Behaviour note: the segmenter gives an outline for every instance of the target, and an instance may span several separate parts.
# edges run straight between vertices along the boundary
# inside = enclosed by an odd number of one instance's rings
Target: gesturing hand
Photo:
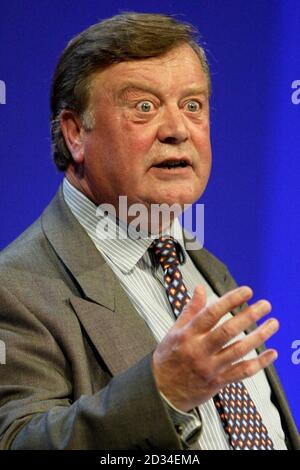
[[[213,396],[227,384],[240,381],[255,374],[262,369],[266,367],[276,359],[277,355],[275,350],[266,350],[254,359],[240,361],[244,356],[270,338],[278,330],[279,326],[277,319],[270,319],[266,321],[253,332],[230,345],[226,344],[258,320],[271,311],[271,304],[265,300],[261,300],[245,308],[238,314],[216,327],[217,323],[226,313],[248,301],[253,295],[252,290],[246,286],[235,289],[227,293],[211,305],[206,306],[206,294],[203,286],[199,285],[195,288],[193,296],[175,323],[153,353],[153,360],[152,365],[155,379],[159,389],[175,407],[183,411],[188,411],[206,401]]]

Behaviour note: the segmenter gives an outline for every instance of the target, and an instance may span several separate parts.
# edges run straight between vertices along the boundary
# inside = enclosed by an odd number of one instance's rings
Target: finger
[[[193,296],[184,308],[182,312],[176,321],[176,327],[181,327],[188,323],[201,309],[205,307],[206,301],[206,294],[204,286],[198,284],[194,290]]]
[[[253,293],[251,289],[247,286],[242,286],[231,291],[227,293],[215,302],[201,310],[197,316],[192,320],[192,326],[197,334],[201,334],[205,333],[213,328],[220,319],[228,312],[237,307],[241,305],[252,297]]]
[[[275,319],[270,319],[258,327],[255,331],[251,333],[244,338],[221,350],[216,357],[218,366],[221,367],[225,367],[234,362],[238,361],[250,352],[256,349],[264,343],[279,330],[279,322]]]
[[[271,304],[265,300],[261,300],[247,307],[237,315],[226,321],[212,331],[206,336],[205,341],[207,342],[206,347],[209,354],[217,353],[222,348],[231,340],[255,323],[258,320],[269,313],[272,308]]]
[[[220,381],[223,384],[221,388],[229,383],[238,382],[248,378],[256,374],[268,366],[277,359],[278,355],[276,350],[268,349],[259,355],[257,358],[240,362],[227,369],[228,370],[221,375]]]

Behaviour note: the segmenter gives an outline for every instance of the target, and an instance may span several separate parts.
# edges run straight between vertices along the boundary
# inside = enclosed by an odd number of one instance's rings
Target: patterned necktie
[[[259,450],[274,450],[273,443],[268,434],[267,430],[262,421],[262,419],[251,398],[243,382],[229,384],[219,391],[217,395],[213,398],[223,426],[229,438],[232,448],[236,450],[248,449]],[[179,266],[180,263],[178,257],[175,244],[172,238],[166,237],[161,237],[153,241],[150,248],[154,254],[154,256],[162,267],[164,275],[164,283],[167,295],[175,316],[178,317],[186,304],[190,301],[190,297],[184,284]]]

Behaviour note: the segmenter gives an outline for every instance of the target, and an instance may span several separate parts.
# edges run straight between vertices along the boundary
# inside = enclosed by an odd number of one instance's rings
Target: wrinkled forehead
[[[103,93],[111,93],[115,95],[119,94],[121,90],[131,85],[138,87],[145,88],[158,89],[165,93],[180,92],[181,89],[190,88],[200,89],[208,93],[208,78],[204,71],[199,57],[193,49],[188,45],[181,45],[160,56],[144,59],[125,61],[111,65],[104,69],[95,73],[92,79],[90,98],[95,99]]]

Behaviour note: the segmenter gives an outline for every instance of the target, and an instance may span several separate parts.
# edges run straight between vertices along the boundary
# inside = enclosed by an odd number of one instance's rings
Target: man
[[[192,28],[164,15],[123,14],[92,26],[71,41],[60,58],[53,80],[51,101],[53,154],[57,167],[65,173],[65,180],[58,193],[39,219],[1,255],[1,338],[7,346],[6,366],[1,366],[0,415],[1,448],[6,449],[290,449],[299,448],[299,436],[272,363],[277,351],[263,349],[262,345],[278,328],[278,321],[272,318],[253,331],[253,324],[272,310],[270,304],[264,300],[246,306],[253,293],[249,287],[237,288],[225,266],[206,250],[185,250],[186,236],[175,217],[168,226],[162,221],[155,234],[146,223],[140,238],[111,236],[114,227],[124,234],[127,225],[119,214],[121,196],[126,196],[129,208],[138,203],[150,212],[154,204],[192,204],[202,195],[209,177],[211,164],[209,125],[210,77],[204,52],[194,41]],[[111,222],[106,236],[100,236],[98,205],[107,204],[116,209],[117,218],[109,217]]]

